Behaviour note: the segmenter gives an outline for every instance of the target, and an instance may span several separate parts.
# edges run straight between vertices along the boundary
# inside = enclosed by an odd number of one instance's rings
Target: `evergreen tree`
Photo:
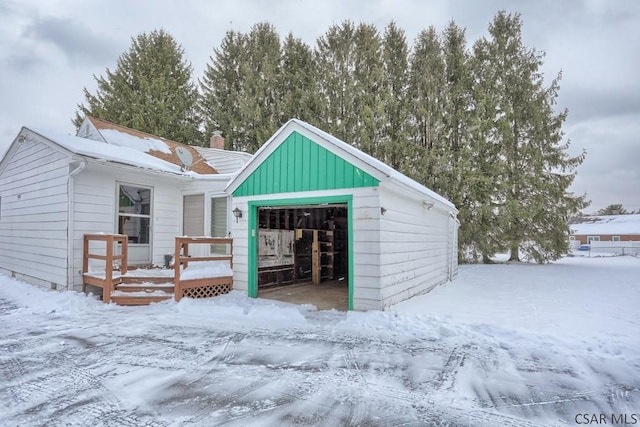
[[[215,130],[220,130],[225,135],[228,148],[254,153],[277,129],[281,122],[278,111],[281,95],[278,91],[278,76],[280,64],[280,39],[273,26],[267,23],[257,23],[247,35],[231,31],[227,33],[220,47],[215,50],[210,64],[207,64],[201,84],[200,108],[203,113],[206,133],[210,134]]]
[[[416,39],[410,60],[409,91],[408,95],[411,106],[411,133],[414,144],[413,157],[409,159],[410,165],[407,169],[410,175],[416,180],[437,191],[439,186],[437,180],[441,170],[438,160],[443,156],[443,148],[440,144],[443,131],[443,116],[444,90],[445,86],[443,53],[440,39],[434,27],[421,32]]]
[[[568,142],[562,143],[563,133],[561,128],[568,112],[554,112],[559,86],[560,75],[546,88],[541,70],[542,54],[525,46],[522,41],[520,16],[499,12],[489,28],[490,40],[481,40],[476,51],[488,58],[482,64],[489,68],[487,75],[491,80],[485,82],[495,96],[496,108],[492,116],[492,136],[496,145],[500,147],[500,157],[504,179],[492,198],[499,203],[498,210],[501,221],[501,237],[510,250],[510,260],[519,260],[520,251],[540,262],[557,259],[567,251],[565,236],[568,232],[567,218],[586,205],[584,197],[575,197],[567,191],[575,176],[575,168],[583,162],[584,154],[574,157],[567,155]]]
[[[92,94],[84,87],[84,94],[87,105],[80,104],[73,123],[79,127],[86,114],[118,124],[187,144],[202,144],[202,136],[199,131],[199,117],[197,113],[197,89],[192,80],[192,66],[184,60],[184,52],[171,35],[163,30],[155,30],[148,34],[143,33],[132,39],[132,43],[128,51],[119,57],[114,71],[106,69],[106,76],[94,77],[98,85],[96,93]]]
[[[322,36],[318,38],[315,52],[316,64],[320,78],[318,87],[324,107],[321,112],[320,122],[325,124],[324,130],[349,143],[356,141],[355,129],[357,125],[357,115],[353,101],[356,92],[354,75],[355,65],[355,29],[353,23],[348,20],[339,25],[334,25]]]
[[[442,99],[442,121],[443,127],[440,143],[444,149],[439,151],[442,156],[439,160],[441,167],[441,181],[438,186],[441,193],[455,204],[460,205],[462,201],[463,188],[466,182],[466,174],[470,166],[468,160],[469,156],[470,130],[472,119],[472,106],[471,75],[464,31],[452,21],[444,32],[442,38],[442,43],[445,81],[444,92]]]
[[[604,208],[597,211],[597,215],[620,215],[633,214],[633,212],[629,212],[628,210],[624,208],[622,204],[611,204]]]
[[[239,142],[247,152],[255,152],[262,144],[268,140],[281,124],[277,111],[281,96],[277,91],[280,66],[280,38],[273,25],[266,23],[259,23],[254,25],[246,38],[246,61],[241,68],[244,87],[243,96],[240,100],[240,115],[244,118],[246,127],[245,133]]]
[[[226,149],[241,150],[245,148],[241,141],[245,131],[245,122],[240,113],[240,103],[244,95],[244,78],[243,73],[246,68],[245,64],[245,36],[235,31],[228,31],[225,36],[219,48],[214,49],[214,56],[210,58],[210,63],[206,65],[203,77],[200,82],[201,93],[199,104],[204,123],[205,135],[210,136],[216,131],[221,131],[225,138]]]
[[[384,154],[381,144],[381,133],[384,123],[383,68],[382,55],[382,42],[377,30],[374,25],[362,23],[357,26],[354,36],[354,92],[352,113],[356,116],[353,132],[355,138],[351,143],[365,152],[377,158],[383,158]]]
[[[472,82],[471,88],[472,100],[469,129],[470,133],[469,148],[465,159],[469,169],[465,174],[465,190],[459,205],[461,226],[459,232],[459,260],[475,262],[480,259],[486,263],[490,262],[490,257],[498,252],[506,250],[502,234],[502,224],[498,209],[500,205],[498,197],[504,175],[502,171],[503,163],[501,159],[500,146],[493,137],[494,129],[493,123],[498,102],[498,95],[493,92],[492,83],[494,77],[488,64],[490,60],[486,53],[486,41],[480,40],[475,43],[469,63]]]
[[[489,259],[482,254],[493,251],[489,249],[496,240],[493,225],[496,219],[490,208],[492,204],[490,196],[493,192],[495,180],[493,166],[496,158],[495,147],[486,144],[486,127],[481,127],[481,117],[474,108],[472,59],[467,49],[465,31],[452,21],[441,35],[444,67],[444,91],[442,99],[442,130],[439,142],[441,149],[437,150],[438,176],[434,179],[437,191],[449,199],[460,209],[459,218],[460,222],[459,237],[460,259],[467,257]]]
[[[282,49],[281,66],[278,76],[278,91],[281,95],[280,105],[278,109],[279,120],[282,124],[292,118],[297,118],[312,124],[317,124],[322,127],[318,120],[319,115],[322,110],[322,103],[318,91],[318,74],[312,49],[298,38],[295,38],[291,33],[285,38]]]
[[[379,151],[380,159],[395,169],[404,170],[407,156],[411,153],[408,128],[409,116],[409,105],[407,97],[408,81],[408,48],[405,33],[392,21],[385,29],[382,48],[383,73],[382,80],[384,117],[381,121],[381,150]]]

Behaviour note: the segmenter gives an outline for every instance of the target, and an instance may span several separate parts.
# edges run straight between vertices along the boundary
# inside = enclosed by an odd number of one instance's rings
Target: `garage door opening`
[[[317,206],[263,207],[258,208],[257,225],[258,233],[257,244],[258,256],[257,275],[258,297],[272,299],[299,304],[314,304],[319,310],[334,309],[345,311],[349,309],[348,214],[347,205],[339,204]]]

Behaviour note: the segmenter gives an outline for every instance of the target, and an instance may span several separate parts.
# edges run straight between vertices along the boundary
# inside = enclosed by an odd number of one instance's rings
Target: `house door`
[[[151,221],[152,189],[128,184],[119,184],[118,201],[118,233],[128,235],[128,263],[133,265],[148,264],[151,262],[151,247],[152,225]]]

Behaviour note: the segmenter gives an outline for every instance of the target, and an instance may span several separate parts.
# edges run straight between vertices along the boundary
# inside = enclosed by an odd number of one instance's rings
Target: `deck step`
[[[168,293],[160,291],[148,292],[131,292],[113,291],[111,298],[112,302],[118,305],[148,305],[152,303],[164,301],[169,299],[173,299],[174,295],[173,293]]]
[[[165,277],[165,281],[161,283],[146,282],[136,283],[121,283],[116,286],[116,291],[119,291],[123,293],[137,293],[144,292],[148,293],[155,292],[159,291],[167,293],[174,293],[174,284],[171,282],[167,282]]]
[[[127,284],[133,284],[150,283],[161,284],[171,282],[173,281],[173,275],[169,276],[160,276],[162,275],[154,276],[141,276],[131,275],[127,274],[127,275],[121,277],[122,283]]]

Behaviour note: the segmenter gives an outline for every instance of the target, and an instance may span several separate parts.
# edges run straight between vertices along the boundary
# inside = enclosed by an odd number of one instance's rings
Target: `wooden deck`
[[[102,298],[105,303],[113,302],[120,305],[144,305],[173,298],[177,301],[184,297],[197,298],[212,297],[230,292],[233,286],[232,268],[233,264],[233,240],[228,238],[194,237],[176,237],[175,254],[174,253],[175,265],[172,269],[132,269],[126,262],[128,240],[126,235],[87,234],[84,238],[83,279],[83,292],[88,284],[102,289]],[[197,258],[189,255],[189,245],[225,245],[227,254]],[[90,259],[104,261],[104,269],[97,271],[89,271]],[[204,264],[207,268],[198,268]],[[213,263],[214,269],[208,263]],[[104,242],[102,245],[95,242]],[[220,262],[225,265],[215,264]]]

